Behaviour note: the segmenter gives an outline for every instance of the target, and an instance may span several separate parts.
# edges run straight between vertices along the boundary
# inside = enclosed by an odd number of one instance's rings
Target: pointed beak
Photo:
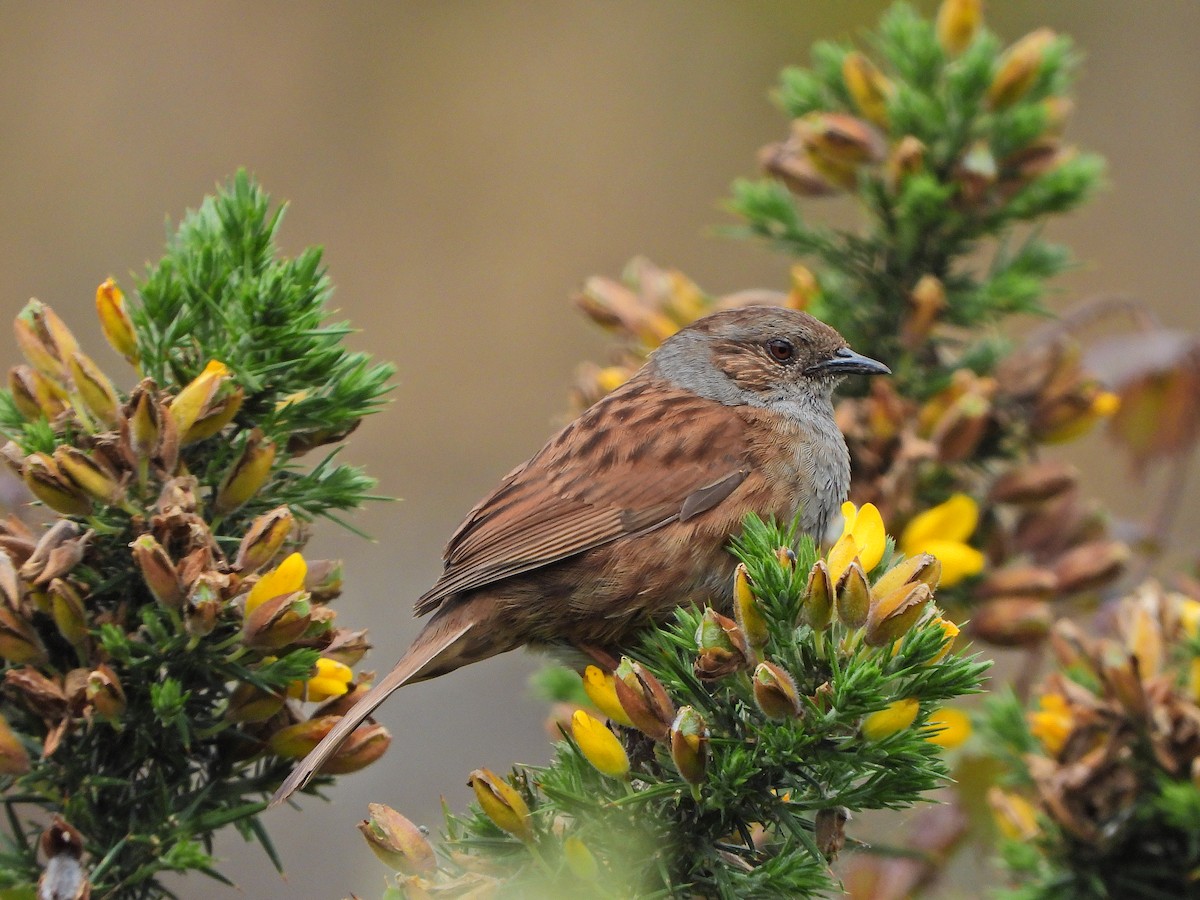
[[[837,351],[833,357],[808,367],[804,374],[811,375],[828,373],[837,375],[854,374],[891,374],[890,368],[881,362],[862,355],[847,347],[843,347]]]

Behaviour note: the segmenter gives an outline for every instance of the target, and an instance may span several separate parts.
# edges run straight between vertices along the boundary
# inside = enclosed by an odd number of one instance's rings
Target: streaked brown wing
[[[415,605],[418,615],[435,610],[447,597],[550,564],[622,537],[697,515],[721,502],[749,473],[744,421],[733,408],[639,378],[597,403],[557,435],[532,459],[508,475],[499,487],[472,510],[446,546],[444,575]]]

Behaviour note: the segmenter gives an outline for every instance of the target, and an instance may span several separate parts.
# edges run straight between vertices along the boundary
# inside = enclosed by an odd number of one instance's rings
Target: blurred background
[[[372,629],[372,666],[386,671],[417,630],[410,603],[438,576],[441,546],[466,510],[510,468],[539,448],[562,420],[574,366],[604,356],[605,339],[570,308],[566,298],[591,274],[615,275],[637,253],[684,271],[714,294],[753,287],[787,289],[784,261],[714,234],[729,219],[719,208],[733,178],[753,173],[756,148],[784,135],[787,123],[766,97],[781,66],[805,62],[813,40],[851,38],[876,20],[885,2],[729,2],[590,0],[429,3],[234,3],[3,4],[0,28],[0,307],[10,316],[32,295],[56,307],[110,373],[123,370],[92,326],[94,286],[111,274],[126,288],[161,249],[165,226],[242,165],[290,207],[281,238],[286,252],[321,243],[337,290],[338,312],[362,330],[350,343],[398,365],[392,405],[354,434],[344,456],[368,468],[399,502],[374,505],[355,520],[374,543],[321,524],[310,555],[346,558],[346,594],[338,603],[342,623]],[[1073,35],[1086,57],[1069,139],[1108,158],[1110,187],[1082,213],[1051,225],[1050,236],[1073,247],[1083,266],[1059,281],[1058,309],[1095,294],[1136,294],[1173,326],[1200,329],[1197,150],[1200,140],[1200,5],[1188,0],[1135,4],[1115,0],[991,1],[988,25],[1009,41],[1042,24]],[[513,654],[402,692],[380,714],[395,739],[389,755],[363,773],[341,779],[328,804],[311,798],[267,817],[287,872],[282,880],[259,849],[228,834],[216,849],[245,897],[378,897],[386,874],[354,829],[370,801],[384,802],[437,831],[441,795],[457,810],[467,805],[470,769],[546,761],[545,706],[525,686],[538,660]],[[1121,511],[1135,514],[1148,498],[1097,437],[1077,446],[1099,496]],[[225,889],[197,880],[178,884],[182,898],[224,896]],[[1181,535],[1200,529],[1200,507],[1184,506]],[[5,340],[0,363],[16,363],[15,345]]]

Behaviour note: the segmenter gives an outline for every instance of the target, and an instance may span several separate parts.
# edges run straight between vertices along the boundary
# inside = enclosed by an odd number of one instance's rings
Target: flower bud
[[[344,566],[342,560],[332,559],[306,561],[307,570],[302,587],[309,592],[315,602],[327,603],[340,596],[343,582]]]
[[[911,350],[919,347],[925,342],[947,305],[946,292],[941,280],[931,274],[925,274],[917,281],[908,297],[908,312],[902,328],[901,340],[905,347]]]
[[[89,635],[87,614],[82,597],[71,583],[61,578],[55,578],[49,582],[48,590],[51,600],[52,617],[60,633],[73,647],[80,648],[86,644]]]
[[[53,458],[61,475],[71,484],[94,500],[106,504],[115,504],[121,500],[124,492],[116,474],[96,457],[68,444],[63,444],[55,448]]]
[[[855,51],[846,55],[843,61],[842,74],[847,90],[858,109],[865,118],[884,129],[888,128],[887,102],[893,90],[891,83],[871,60],[862,53]]]
[[[240,387],[234,387],[229,390],[218,392],[218,396],[203,410],[200,417],[181,436],[181,443],[188,444],[209,438],[215,435],[231,422],[239,411],[244,400],[244,390]]]
[[[1073,465],[1053,460],[1030,463],[1009,469],[994,482],[988,496],[993,503],[1019,504],[1034,504],[1042,502],[1074,488],[1078,482],[1079,472]]]
[[[891,703],[884,708],[868,715],[864,718],[861,727],[861,732],[864,738],[870,741],[879,741],[910,727],[916,719],[919,709],[919,701],[915,698],[905,698]]]
[[[235,723],[256,723],[268,721],[281,710],[285,701],[282,695],[266,691],[248,682],[240,682],[231,692],[225,714],[225,718]]]
[[[719,678],[744,668],[749,658],[749,650],[744,636],[733,620],[721,615],[710,608],[706,608],[701,623],[696,632],[696,643],[700,652],[695,663],[696,675],[702,679],[709,680]]]
[[[819,559],[814,565],[810,573],[803,597],[802,609],[805,619],[814,630],[821,631],[829,626],[834,602],[834,594],[825,562]]]
[[[932,595],[929,586],[918,583],[913,585],[904,585],[872,604],[866,623],[865,642],[870,646],[886,646],[903,637],[916,623],[924,613]]]
[[[27,365],[19,365],[10,369],[8,385],[15,405],[24,418],[30,421],[35,421],[43,417],[53,419],[66,408],[61,397],[61,389],[37,370]]]
[[[885,171],[887,188],[894,194],[898,193],[906,180],[924,169],[926,145],[913,135],[905,135],[893,148],[886,161]]]
[[[800,715],[801,709],[798,692],[794,681],[788,672],[776,664],[768,662],[758,664],[753,676],[753,689],[756,702],[760,709],[768,718],[781,720],[795,718]]]
[[[996,786],[992,786],[987,792],[987,799],[998,828],[1006,839],[1028,842],[1036,838],[1040,830],[1037,821],[1037,813],[1034,807],[1022,797],[1014,793],[1006,792]]]
[[[835,195],[840,189],[821,173],[814,164],[812,159],[803,149],[799,140],[794,136],[785,141],[775,142],[765,146],[758,152],[758,163],[765,173],[782,182],[792,194],[802,197],[817,197]]]
[[[76,351],[68,357],[66,361],[69,374],[77,392],[87,410],[100,422],[111,428],[117,426],[120,402],[115,389],[108,378],[90,358],[81,352]]]
[[[324,655],[348,666],[353,666],[359,663],[371,647],[366,638],[366,630],[352,631],[348,629],[335,629],[331,638],[323,651]]]
[[[223,605],[220,595],[219,574],[214,572],[205,574],[198,578],[184,604],[183,610],[185,630],[194,637],[203,637],[211,633],[215,627]]]
[[[126,406],[120,425],[122,443],[132,458],[141,461],[148,461],[155,458],[159,459],[164,469],[174,471],[179,445],[179,434],[174,420],[159,397],[156,385],[151,379],[144,379],[132,393]]]
[[[814,839],[819,850],[827,861],[834,862],[844,847],[846,836],[845,827],[850,818],[850,811],[844,805],[819,809],[814,819]]]
[[[485,814],[497,827],[525,842],[533,839],[533,829],[529,808],[520,793],[511,785],[487,769],[477,769],[471,773],[468,784],[474,791],[478,803]]]
[[[257,494],[269,476],[276,456],[276,446],[274,442],[265,439],[260,429],[254,429],[241,455],[225,475],[217,491],[213,510],[222,516],[236,509]]]
[[[838,581],[836,588],[836,600],[838,619],[848,628],[857,629],[866,623],[872,603],[872,593],[864,571],[856,558],[846,569]]]
[[[65,383],[67,376],[65,361],[67,357],[78,349],[78,344],[65,324],[49,307],[32,298],[14,320],[14,329],[17,342],[25,358],[34,368],[51,381],[60,384]]]
[[[623,656],[615,674],[614,689],[618,702],[632,724],[655,741],[666,740],[675,712],[674,706],[661,682],[637,663]]]
[[[962,53],[972,42],[980,27],[982,20],[982,0],[944,0],[938,10],[936,21],[936,32],[938,41],[947,55],[954,56]]]
[[[886,144],[882,136],[873,126],[862,120],[842,113],[813,112],[793,122],[793,131],[820,174],[842,187],[853,188],[857,182],[857,168],[863,165],[880,162],[886,154]]]
[[[429,874],[436,870],[437,864],[434,849],[419,827],[389,806],[372,802],[368,807],[369,816],[358,825],[371,851],[386,865],[407,875]]]
[[[320,767],[319,773],[329,775],[338,775],[349,774],[365,768],[382,757],[392,742],[390,732],[382,725],[375,723],[368,723],[359,726],[342,744],[336,752]]]
[[[1052,613],[1049,603],[1033,598],[1014,597],[990,599],[973,609],[969,631],[978,638],[994,645],[1006,647],[1026,647],[1038,644],[1045,638],[1052,624]]]
[[[32,553],[19,569],[19,576],[33,586],[41,586],[71,570],[82,558],[87,545],[93,535],[92,531],[83,532],[80,524],[62,518],[46,531],[38,541]]]
[[[319,716],[280,728],[272,733],[267,743],[267,748],[272,754],[285,759],[301,759],[309,754],[341,718],[337,716]]]
[[[246,615],[243,625],[243,642],[249,647],[260,650],[279,650],[299,640],[307,630],[312,618],[312,607],[307,594],[301,590],[277,596],[263,602]]]
[[[19,665],[26,664],[38,666],[45,665],[48,660],[47,651],[32,624],[13,610],[6,607],[0,607],[0,658],[12,664]]]
[[[87,675],[86,692],[86,699],[96,713],[111,724],[118,727],[126,708],[126,697],[116,673],[107,665],[102,664]]]
[[[67,516],[83,517],[90,514],[92,506],[91,500],[62,474],[52,457],[44,453],[35,453],[26,458],[24,467],[23,476],[26,485],[36,498],[55,511]]]
[[[609,719],[631,728],[634,724],[623,708],[617,696],[614,676],[593,665],[588,665],[583,673],[582,680],[585,692],[593,704]]]
[[[317,659],[315,672],[307,680],[294,682],[289,686],[288,695],[294,698],[318,703],[347,693],[353,677],[353,671],[347,666],[335,660],[323,657]]]
[[[684,780],[693,785],[702,784],[705,779],[709,750],[709,730],[703,717],[691,706],[684,706],[679,709],[670,732],[670,743],[672,759]]]
[[[1047,50],[1057,41],[1057,35],[1050,28],[1040,28],[1021,38],[1005,51],[999,61],[997,71],[987,92],[987,100],[992,109],[1005,109],[1021,99],[1035,83],[1041,71]]]
[[[141,535],[130,544],[133,558],[147,587],[156,601],[165,608],[178,609],[182,606],[184,595],[183,586],[176,567],[165,550],[153,535],[147,533]]]
[[[979,207],[984,203],[998,176],[998,166],[987,141],[981,139],[972,144],[960,161],[955,172],[955,177],[959,187],[961,198],[968,207]]]
[[[293,515],[287,506],[280,506],[256,518],[242,540],[233,567],[244,575],[256,572],[269,562],[279,552],[290,533],[295,521]]]
[[[1058,592],[1058,580],[1053,571],[1039,566],[1015,564],[989,572],[982,582],[977,585],[974,592],[975,597],[982,599],[1005,596],[1020,596],[1050,599]]]
[[[750,647],[758,652],[769,642],[770,635],[766,621],[751,588],[752,583],[744,563],[740,563],[736,566],[734,581],[734,609],[736,622],[745,636]]]
[[[1097,540],[1076,546],[1059,558],[1054,569],[1060,594],[1071,594],[1095,589],[1110,583],[1122,574],[1131,557],[1130,549],[1124,542],[1111,540]]]
[[[605,775],[611,777],[625,777],[630,769],[630,763],[627,753],[619,740],[602,722],[582,709],[575,711],[572,717],[572,734],[580,751],[592,766]]]
[[[957,625],[941,616],[937,616],[929,623],[929,627],[941,629],[943,636],[943,643],[939,651],[927,662],[928,666],[939,662],[949,654],[960,631]]]
[[[18,735],[14,732],[6,719],[0,714],[0,775],[16,776],[26,774],[30,769],[30,762],[28,754]]]
[[[259,578],[246,596],[244,611],[246,615],[250,614],[265,601],[281,595],[301,591],[307,576],[307,565],[301,553],[295,552],[286,557],[279,565]]]
[[[109,344],[134,367],[139,366],[140,358],[133,324],[125,307],[124,295],[111,276],[97,287],[95,300],[102,331]]]
[[[937,558],[927,553],[918,553],[894,565],[871,586],[874,595],[884,597],[903,586],[912,583],[923,583],[932,590],[937,588],[941,573],[941,566]]]
[[[568,867],[575,877],[583,881],[595,881],[599,874],[599,867],[594,856],[583,841],[578,836],[572,835],[563,842],[563,855]]]
[[[185,436],[213,399],[219,387],[231,377],[230,370],[222,363],[216,360],[211,360],[202,372],[186,385],[171,402],[169,410],[181,437],[186,444]]]

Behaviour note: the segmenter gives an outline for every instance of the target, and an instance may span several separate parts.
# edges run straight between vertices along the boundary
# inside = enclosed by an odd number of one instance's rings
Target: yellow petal
[[[972,730],[970,719],[963,711],[952,708],[942,708],[932,713],[927,722],[932,732],[925,738],[929,742],[947,749],[958,747],[970,737]]]
[[[588,665],[583,675],[583,687],[588,697],[595,706],[610,719],[626,726],[632,727],[633,723],[619,702],[616,693],[614,676],[593,665]]]
[[[857,556],[857,548],[852,534],[846,533],[836,542],[827,555],[827,567],[830,583],[835,584]]]
[[[264,602],[275,597],[302,590],[307,572],[307,566],[300,553],[293,553],[281,562],[279,566],[266,574],[254,585],[246,599],[245,614],[248,615]]]
[[[893,702],[883,709],[870,714],[864,718],[861,728],[862,735],[868,740],[875,741],[880,740],[907,728],[913,724],[919,711],[919,701],[915,698],[906,698]]]
[[[611,777],[624,777],[630,769],[630,762],[623,746],[613,733],[599,720],[583,710],[576,710],[572,718],[572,733],[580,750],[588,761],[600,772]]]
[[[882,559],[886,543],[886,532],[881,515],[873,503],[868,503],[859,509],[854,523],[853,532],[860,562],[865,572],[871,572]]]
[[[960,493],[954,495],[944,502],[914,517],[904,529],[900,542],[901,549],[907,557],[923,551],[927,542],[934,540],[964,542],[974,533],[978,520],[978,505],[970,496]]]
[[[841,506],[841,511],[843,518],[843,526],[842,535],[852,534],[858,513],[857,507],[851,501],[845,501]]]
[[[966,544],[952,541],[932,540],[924,544],[924,552],[928,552],[938,559],[942,567],[940,587],[951,587],[966,578],[980,573],[986,565],[986,559],[980,551]]]

